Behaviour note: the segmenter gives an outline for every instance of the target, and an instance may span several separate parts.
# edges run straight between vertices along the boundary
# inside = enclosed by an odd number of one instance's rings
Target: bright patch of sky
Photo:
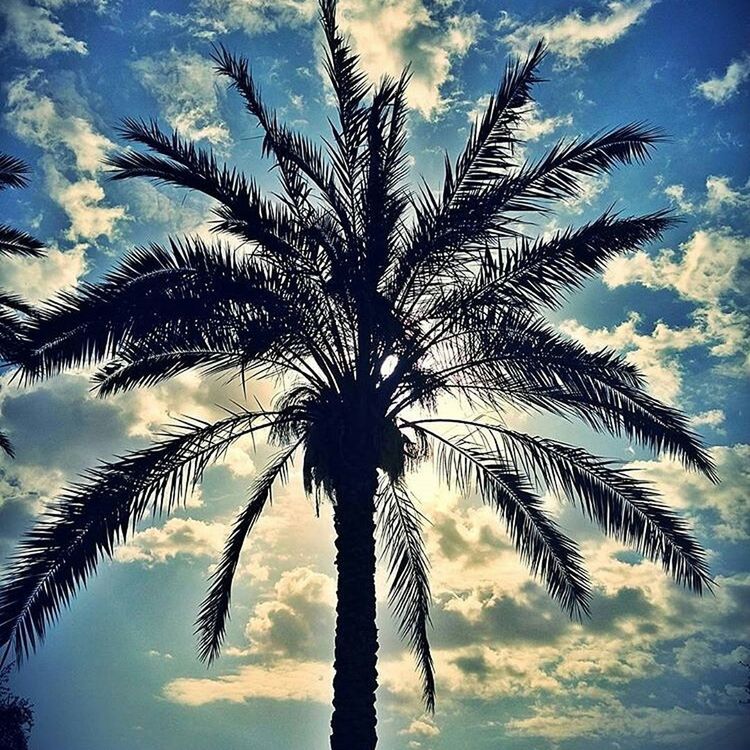
[[[413,480],[426,514],[435,603],[433,640],[438,674],[438,709],[434,718],[421,714],[413,666],[381,601],[380,737],[382,749],[509,748],[516,750],[741,747],[749,718],[744,697],[750,616],[747,396],[750,167],[747,126],[750,72],[743,4],[673,0],[495,1],[483,0],[341,0],[342,20],[372,79],[412,63],[410,133],[414,170],[436,186],[445,150],[455,154],[500,76],[507,53],[522,53],[543,34],[551,46],[534,107],[522,129],[531,158],[562,136],[585,135],[626,121],[647,120],[671,134],[652,161],[587,185],[583,197],[540,225],[540,232],[588,221],[612,204],[625,215],[672,206],[685,220],[655,245],[616,261],[551,318],[560,329],[592,346],[618,349],[644,370],[653,393],[686,411],[714,452],[722,482],[717,488],[625,443],[593,437],[579,426],[519,420],[532,432],[552,428],[561,437],[633,463],[688,518],[710,553],[717,593],[700,600],[676,588],[656,568],[599,535],[570,508],[559,509],[560,523],[581,541],[597,591],[591,621],[569,622],[519,564],[493,514],[439,487],[428,469]],[[181,513],[146,523],[100,572],[13,683],[37,705],[34,749],[187,750],[325,746],[328,730],[334,574],[330,514],[316,518],[294,475],[255,530],[242,561],[226,653],[208,672],[195,659],[192,625],[211,565],[266,447],[247,444],[228,454]],[[323,133],[331,95],[322,80],[315,0],[209,0],[118,3],[113,0],[8,0],[0,5],[0,134],[2,149],[31,163],[34,180],[28,189],[0,194],[1,220],[31,230],[52,248],[46,259],[2,263],[0,283],[38,300],[106,270],[129,247],[183,233],[208,234],[209,207],[201,199],[152,185],[108,182],[102,161],[120,142],[116,123],[125,116],[152,117],[206,144],[274,191],[275,175],[260,158],[258,132],[235,95],[212,76],[211,41],[248,55],[265,95],[281,116],[312,136]],[[97,401],[82,374],[74,373],[24,391],[5,381],[0,395],[3,424],[15,441],[19,460],[0,463],[0,553],[6,554],[43,504],[88,464],[147,442],[164,422],[183,413],[209,419],[243,393],[217,382],[184,376],[151,391]],[[255,395],[267,401],[271,387],[259,383]]]

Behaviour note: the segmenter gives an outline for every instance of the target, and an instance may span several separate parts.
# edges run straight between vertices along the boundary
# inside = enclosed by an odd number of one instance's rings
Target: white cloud
[[[519,138],[525,141],[535,141],[554,132],[561,127],[572,125],[573,119],[571,114],[543,116],[538,104],[534,102],[529,108],[527,113],[522,122],[517,134]]]
[[[41,148],[45,154],[41,161],[50,195],[68,215],[71,223],[67,235],[71,241],[96,239],[103,236],[111,239],[116,232],[118,224],[126,217],[124,207],[101,205],[105,197],[104,189],[99,181],[105,155],[116,146],[105,136],[95,130],[90,121],[79,110],[80,102],[76,101],[77,94],[71,91],[67,101],[63,97],[56,99],[46,92],[50,85],[42,78],[40,70],[27,75],[18,76],[7,87],[8,110],[5,117],[8,127],[20,138]],[[72,180],[65,175],[66,171],[75,175]]]
[[[638,329],[641,319],[637,313],[631,312],[627,320],[612,328],[591,329],[574,320],[565,320],[559,326],[562,331],[591,349],[596,350],[607,347],[626,352],[626,358],[638,367],[647,379],[649,392],[666,403],[674,403],[678,401],[683,381],[683,371],[675,354],[708,342],[707,333],[696,326],[684,328],[673,328],[662,322],[657,323],[650,334],[641,333]]]
[[[721,668],[730,668],[735,666],[741,661],[747,661],[750,654],[750,650],[744,646],[737,647],[728,652],[722,652],[718,649],[716,643],[696,638],[691,638],[686,640],[684,644],[674,649],[676,671],[685,676],[694,676],[710,669]]]
[[[743,188],[734,189],[731,184],[731,179],[725,176],[717,175],[709,175],[706,180],[706,190],[705,199],[701,202],[695,197],[689,197],[684,186],[679,184],[669,185],[664,189],[664,193],[670,198],[680,211],[688,214],[698,211],[709,214],[716,214],[727,209],[736,208],[746,205],[750,200],[750,195],[747,190],[747,185]]]
[[[50,297],[62,290],[75,286],[88,270],[85,253],[87,245],[77,244],[71,250],[63,251],[56,248],[49,248],[44,256],[40,258],[13,257],[4,259],[0,269],[0,287],[22,295],[34,303]]]
[[[575,10],[562,17],[556,17],[543,21],[524,24],[511,21],[507,18],[502,22],[501,27],[513,26],[512,31],[504,37],[504,41],[518,54],[525,54],[539,39],[544,38],[550,47],[551,52],[561,57],[566,64],[578,64],[587,53],[596,48],[612,44],[629,31],[631,27],[642,21],[646,13],[653,6],[653,0],[609,0],[602,11],[595,13],[588,17],[583,17],[579,11]]]
[[[49,195],[68,215],[70,222],[66,235],[71,241],[94,240],[103,237],[110,239],[114,236],[119,222],[126,218],[125,208],[121,206],[107,206],[101,204],[105,199],[105,190],[96,179],[86,177],[71,182],[59,171],[55,168],[53,160],[44,157],[43,162]]]
[[[707,198],[704,209],[710,213],[715,213],[727,207],[737,207],[745,204],[750,201],[750,196],[747,191],[737,190],[731,187],[729,177],[711,175],[707,178],[706,183]]]
[[[49,8],[58,6],[62,3],[44,3],[32,5],[22,0],[5,0],[0,6],[0,18],[4,19],[6,28],[1,40],[3,47],[13,44],[23,53],[33,59],[47,58],[50,54],[71,52],[83,55],[87,54],[86,43],[69,36]]]
[[[424,737],[434,737],[440,734],[439,728],[428,718],[414,719],[407,728],[399,732],[400,735],[412,735]]]
[[[692,416],[690,421],[693,426],[710,426],[715,428],[724,423],[726,414],[720,409],[712,409]]]
[[[685,188],[683,185],[677,184],[667,186],[664,190],[664,194],[672,200],[679,210],[688,213],[692,212],[694,208],[694,204],[686,197]]]
[[[736,541],[750,539],[750,502],[746,489],[750,480],[750,445],[739,444],[731,446],[714,446],[711,450],[721,482],[715,486],[701,474],[687,473],[680,463],[669,458],[662,457],[657,460],[632,462],[629,466],[637,470],[665,496],[669,498],[670,505],[688,509],[692,515],[698,515],[700,522],[709,529],[712,535],[724,540]]]
[[[332,651],[333,629],[333,608],[335,604],[335,582],[328,576],[306,567],[299,567],[283,573],[270,594],[271,598],[256,605],[252,616],[247,623],[245,635],[252,644],[252,652],[266,657],[323,658]]]
[[[343,31],[350,35],[356,52],[360,55],[362,67],[372,81],[378,81],[385,73],[397,77],[406,65],[411,64],[412,77],[408,92],[409,103],[425,117],[430,118],[442,112],[447,104],[440,91],[449,78],[454,60],[466,54],[476,39],[481,27],[481,17],[477,14],[463,15],[455,14],[443,19],[436,16],[422,0],[390,0],[384,3],[377,0],[344,0],[340,3],[339,17]]]
[[[227,145],[230,141],[229,131],[218,115],[219,103],[215,73],[211,60],[192,52],[181,52],[173,49],[169,52],[153,57],[144,57],[132,63],[132,67],[141,82],[157,99],[170,126],[189,139],[204,139],[214,144]]]
[[[167,699],[176,703],[189,706],[199,706],[222,701],[241,703],[257,698],[280,700],[312,701],[325,704],[330,703],[333,668],[329,662],[304,662],[285,660],[271,666],[251,665],[244,666],[234,673],[213,678],[179,678],[167,684],[163,692]]]
[[[512,719],[504,725],[509,734],[519,736],[541,737],[555,743],[582,737],[603,739],[614,737],[623,737],[668,744],[677,744],[696,739],[729,723],[731,717],[694,713],[678,706],[668,709],[645,706],[625,706],[616,698],[610,697],[605,701],[589,707],[578,706],[568,711],[558,705],[554,707],[535,706],[533,715],[523,719]]]
[[[256,34],[275,30],[281,26],[310,23],[316,18],[318,11],[318,0],[200,0],[196,12],[189,22],[195,35],[206,37],[242,30],[249,34]]]
[[[8,111],[5,118],[8,126],[17,136],[52,153],[73,156],[75,167],[80,171],[94,174],[103,168],[103,161],[108,151],[114,148],[115,144],[103,135],[95,131],[91,123],[79,113],[72,112],[70,107],[46,93],[45,89],[49,88],[40,71],[35,71],[27,75],[22,75],[11,81],[7,88]]]
[[[741,86],[750,76],[750,56],[745,55],[732,61],[728,66],[723,76],[714,76],[696,85],[696,91],[715,105],[722,105],[728,101],[737,94]]]
[[[219,553],[222,548],[229,529],[224,523],[208,523],[190,518],[171,518],[162,527],[151,527],[137,533],[125,544],[116,549],[114,559],[122,563],[141,562],[148,564],[164,563],[178,555],[193,557],[212,557]]]
[[[610,288],[636,283],[655,289],[673,288],[685,299],[706,303],[715,303],[723,296],[739,289],[741,264],[750,257],[750,238],[734,234],[725,229],[699,229],[681,246],[679,254],[669,249],[662,250],[655,258],[643,251],[639,251],[627,257],[618,257],[611,261],[604,273],[603,280]]]

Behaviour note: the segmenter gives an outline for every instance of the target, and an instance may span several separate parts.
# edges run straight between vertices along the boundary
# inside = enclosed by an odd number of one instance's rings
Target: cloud
[[[750,202],[750,196],[746,190],[736,190],[731,187],[729,178],[721,176],[710,175],[706,181],[707,198],[705,206],[705,210],[711,213],[716,213],[721,210],[728,207],[736,207],[744,205]]]
[[[679,184],[675,184],[669,185],[663,191],[666,196],[670,198],[680,211],[687,213],[691,213],[694,209],[694,205],[691,201],[687,199],[684,186]]]
[[[717,650],[716,643],[696,638],[690,638],[682,645],[674,649],[676,670],[681,674],[688,677],[698,675],[709,670],[718,668],[723,669],[734,667],[741,661],[747,661],[750,654],[750,650],[745,646],[739,646],[728,652],[721,652]]]
[[[215,73],[211,60],[192,52],[183,52],[173,49],[158,56],[144,57],[130,64],[137,76],[146,89],[155,96],[170,126],[189,139],[206,140],[214,144],[225,146],[231,142],[229,131],[218,115],[219,103]]]
[[[25,55],[33,59],[45,58],[55,53],[65,53],[70,52],[84,55],[88,52],[86,43],[68,35],[47,5],[60,5],[60,3],[43,3],[32,5],[22,0],[5,0],[0,6],[0,18],[4,19],[6,28],[2,38],[1,46],[6,47],[12,44]]]
[[[666,709],[648,706],[626,705],[616,698],[610,696],[604,702],[591,706],[578,706],[568,711],[559,705],[553,707],[535,706],[531,717],[520,719],[512,719],[505,724],[506,731],[512,736],[540,737],[555,743],[578,738],[594,738],[600,741],[606,738],[619,737],[637,738],[641,743],[648,741],[667,744],[681,744],[696,739],[729,723],[731,717],[695,713],[678,706]]]
[[[611,328],[591,329],[572,319],[562,321],[559,326],[563,332],[593,351],[607,347],[626,352],[626,359],[636,365],[647,379],[649,392],[666,403],[675,403],[679,400],[684,374],[676,354],[694,347],[704,345],[713,340],[709,332],[699,325],[683,328],[673,328],[662,322],[656,324],[650,334],[641,333],[638,329],[642,319],[637,313],[631,312],[627,320]]]
[[[5,258],[0,266],[0,287],[23,295],[32,302],[38,302],[52,296],[58,292],[75,286],[88,270],[85,251],[87,245],[79,244],[66,252],[54,247],[47,249],[45,256],[38,258],[15,257]]]
[[[715,105],[723,105],[737,94],[741,86],[750,76],[750,55],[745,55],[732,61],[728,66],[723,76],[712,77],[696,85],[696,92],[711,102]]]
[[[241,29],[250,35],[277,30],[280,26],[293,26],[313,22],[318,14],[318,0],[198,0],[196,12],[188,21],[194,34],[198,36],[211,38],[217,34],[224,34]]]
[[[569,126],[573,124],[573,118],[571,114],[567,114],[554,116],[543,116],[541,111],[537,103],[533,102],[526,115],[523,119],[520,127],[517,132],[518,137],[524,141],[535,141],[554,132],[564,126]]]
[[[298,659],[315,658],[323,659],[332,653],[334,620],[333,614],[335,602],[335,582],[328,576],[314,571],[308,567],[299,567],[283,573],[274,587],[269,600],[257,604],[245,630],[245,634],[252,645],[252,652],[267,658],[285,657]]]
[[[149,565],[164,563],[178,555],[188,557],[212,557],[218,554],[223,547],[229,528],[223,523],[208,523],[190,518],[171,518],[162,527],[150,527],[133,535],[129,541],[115,550],[114,559],[121,563],[142,562]]]
[[[640,284],[648,288],[673,290],[682,298],[696,304],[692,326],[680,329],[671,329],[663,323],[657,324],[651,338],[669,336],[669,348],[675,351],[697,345],[708,346],[711,355],[723,358],[741,357],[743,361],[724,368],[728,374],[745,372],[750,366],[746,348],[750,322],[744,313],[735,308],[735,298],[746,289],[747,262],[750,257],[750,238],[722,228],[696,230],[680,248],[679,252],[665,248],[655,256],[639,251],[627,257],[618,257],[609,263],[603,275],[603,282],[611,288],[632,284]],[[671,366],[669,362],[649,361],[647,351],[644,358],[634,353],[630,358],[639,357],[644,367],[659,373],[666,380],[676,381],[679,370],[671,374],[662,365]],[[648,342],[635,336],[634,324],[638,323],[637,315],[631,314],[630,320],[612,331],[624,334],[630,328],[629,345],[643,351]],[[622,349],[628,343],[614,339],[608,344]],[[601,345],[606,345],[607,332],[602,330]],[[587,335],[579,326],[578,333]],[[672,399],[676,392],[672,389]]]
[[[93,240],[103,237],[110,239],[114,236],[119,222],[126,218],[125,208],[121,206],[106,206],[101,204],[105,199],[105,190],[96,179],[86,178],[69,181],[54,165],[54,161],[45,157],[43,162],[49,194],[68,216],[71,223],[65,235],[72,241]]]
[[[312,701],[325,704],[330,703],[333,669],[329,662],[304,662],[284,660],[270,666],[256,665],[245,665],[234,673],[213,678],[179,678],[170,682],[164,687],[163,694],[171,702],[189,706],[198,706],[224,701],[235,703],[243,703],[256,698],[280,700]]]
[[[736,189],[731,186],[731,179],[725,176],[715,175],[709,175],[706,180],[706,194],[702,202],[695,197],[691,198],[687,195],[684,185],[676,184],[667,186],[663,191],[682,213],[690,214],[696,211],[713,215],[729,209],[741,207],[750,202],[750,194],[748,194],[747,187]]]
[[[342,0],[339,4],[339,19],[343,31],[350,36],[355,51],[360,55],[362,67],[372,82],[376,82],[385,74],[398,76],[406,65],[411,64],[412,77],[408,92],[409,104],[427,118],[432,118],[445,110],[447,103],[442,93],[443,86],[450,80],[454,62],[466,54],[478,36],[482,21],[479,14],[448,13],[448,3],[430,4],[417,0]],[[264,33],[285,26],[309,25],[317,19],[318,7],[316,0],[284,0],[277,2],[270,0],[203,0],[189,22],[195,35],[212,37],[216,34],[241,29],[250,34]]]
[[[397,77],[407,65],[411,65],[412,77],[408,92],[408,103],[428,120],[444,111],[448,103],[442,95],[443,85],[450,80],[452,66],[455,60],[465,55],[476,40],[481,26],[481,17],[477,14],[438,15],[438,7],[428,6],[421,0],[343,0],[340,4],[339,17],[343,31],[351,36],[355,51],[359,54],[363,70],[372,81],[377,81],[385,74]]]
[[[652,483],[660,493],[669,498],[672,506],[687,509],[713,537],[734,542],[750,539],[750,501],[746,489],[750,480],[750,445],[738,444],[731,446],[715,446],[710,449],[722,483],[715,485],[702,475],[695,473],[687,473],[680,463],[664,456],[657,460],[632,462],[629,466],[641,473],[643,477]]]
[[[7,101],[9,108],[6,114],[6,124],[19,137],[25,141],[57,154],[73,156],[75,167],[82,172],[93,173],[101,170],[106,153],[115,147],[114,143],[94,129],[91,123],[79,113],[73,112],[69,102],[55,99],[44,91],[50,87],[39,70],[20,76],[11,81],[7,88]]]
[[[114,235],[118,225],[125,217],[125,209],[119,206],[109,207],[101,204],[105,197],[104,190],[99,181],[105,155],[116,146],[107,137],[96,131],[88,118],[80,111],[82,104],[76,92],[65,86],[52,88],[39,70],[30,74],[17,77],[7,87],[8,110],[5,117],[6,124],[19,138],[42,149],[45,154],[41,161],[50,195],[63,209],[71,220],[67,236],[73,241],[92,240],[105,236],[110,240]],[[46,92],[51,89],[57,91],[57,99]],[[71,180],[64,172],[74,175]]]
[[[630,28],[642,21],[645,15],[654,3],[653,0],[612,0],[605,5],[603,10],[585,18],[577,9],[561,17],[554,17],[544,21],[523,24],[506,17],[501,23],[501,28],[511,26],[512,30],[503,39],[517,54],[525,54],[539,39],[544,38],[549,46],[551,52],[561,58],[564,64],[572,65],[579,64],[584,56],[594,49],[612,44],[628,32]]]
[[[399,732],[400,735],[411,735],[425,737],[434,737],[440,734],[439,728],[428,718],[414,719],[407,728]]]
[[[726,416],[724,411],[720,409],[712,409],[692,416],[690,421],[693,426],[710,426],[715,428],[724,423]]]

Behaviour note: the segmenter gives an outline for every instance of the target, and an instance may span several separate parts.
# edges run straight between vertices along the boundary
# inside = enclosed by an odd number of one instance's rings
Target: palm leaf
[[[209,590],[201,605],[196,625],[196,633],[199,637],[199,656],[201,660],[210,663],[219,656],[229,616],[232,583],[245,541],[265,507],[272,499],[272,489],[274,482],[279,479],[286,481],[288,466],[301,441],[282,449],[269,463],[264,470],[254,481],[250,490],[249,501],[237,518],[226,542],[220,561],[211,576]]]
[[[415,507],[402,482],[383,479],[378,496],[378,508],[377,527],[387,562],[390,580],[389,603],[399,622],[400,635],[407,641],[417,661],[423,684],[423,700],[427,710],[434,713],[435,701],[435,683],[434,668],[427,631],[430,624],[430,592],[428,563],[421,534],[423,517]]]
[[[542,581],[551,595],[570,616],[578,616],[589,611],[590,589],[582,559],[574,542],[563,535],[554,523],[543,511],[540,499],[533,493],[532,488],[516,469],[496,454],[482,450],[480,446],[465,438],[450,439],[417,423],[403,422],[406,426],[422,434],[438,448],[437,457],[438,465],[447,482],[465,493],[476,491],[484,502],[497,510],[503,518],[509,535],[518,553],[533,575]]]
[[[103,464],[84,475],[84,482],[72,485],[52,504],[22,540],[5,572],[0,590],[0,643],[13,647],[18,664],[43,640],[47,627],[56,621],[75,593],[93,573],[102,556],[111,556],[117,542],[126,540],[128,532],[150,509],[154,513],[170,512],[174,505],[184,500],[202,477],[207,466],[221,457],[230,445],[242,436],[271,426],[267,413],[237,413],[214,424],[191,420],[180,423],[153,446],[130,454],[115,462]]]

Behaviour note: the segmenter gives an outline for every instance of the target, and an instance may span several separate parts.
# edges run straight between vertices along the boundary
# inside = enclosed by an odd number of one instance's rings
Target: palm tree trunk
[[[377,629],[376,625],[374,516],[377,475],[375,468],[362,466],[356,461],[350,463],[336,493],[334,524],[336,532],[337,608],[333,689],[334,688],[331,743],[332,750],[373,750],[377,744],[375,694],[377,686]]]

